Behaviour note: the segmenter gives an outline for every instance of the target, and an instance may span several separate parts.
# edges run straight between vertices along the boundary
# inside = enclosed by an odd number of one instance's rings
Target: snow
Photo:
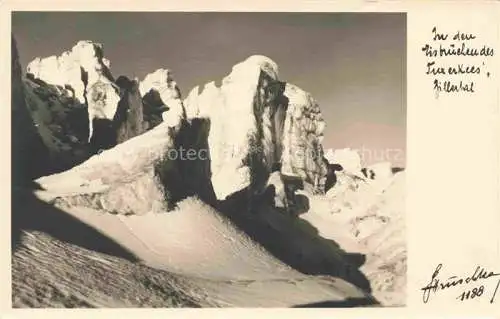
[[[255,55],[235,65],[218,88],[214,82],[192,89],[184,101],[169,69],[160,69],[146,76],[139,86],[141,96],[155,90],[169,110],[162,114],[164,122],[145,133],[91,157],[84,162],[61,173],[42,177],[34,181],[41,186],[17,205],[18,211],[34,219],[33,225],[48,223],[52,232],[67,231],[70,236],[64,240],[51,237],[50,231],[26,230],[13,257],[14,305],[123,307],[178,304],[188,306],[283,307],[327,302],[331,305],[348,305],[353,299],[365,304],[374,304],[374,296],[385,305],[401,305],[405,303],[406,268],[404,171],[394,174],[391,163],[378,163],[365,168],[364,175],[360,155],[351,149],[336,150],[325,155],[328,162],[342,165],[343,170],[336,172],[337,183],[325,194],[326,165],[321,144],[325,123],[319,106],[309,93],[292,84],[279,81],[277,64],[267,56]],[[108,98],[99,95],[89,106],[89,116],[109,118],[114,114],[119,96],[109,72],[110,62],[102,57],[102,45],[81,40],[69,51],[60,56],[34,60],[27,68],[33,76],[48,83],[43,89],[55,88],[62,97],[69,93],[53,85],[70,84],[75,90],[75,100],[88,98],[82,88],[91,88],[89,95],[104,89]],[[183,118],[192,123],[197,119],[209,120],[210,126],[207,132],[188,132],[187,137],[206,138],[210,152],[211,175],[203,171],[198,176],[188,169],[178,173],[179,163],[165,157],[166,151],[173,149]],[[314,188],[297,191],[297,202],[301,204],[299,216],[289,216],[276,207],[236,193],[248,187],[252,193],[260,187],[275,185],[278,202],[286,200],[284,175],[299,177]],[[53,139],[52,115],[66,112],[68,105],[57,100],[51,114],[39,100],[34,83],[26,98],[38,109],[33,116],[43,139],[53,149],[67,147]],[[49,219],[71,220],[87,228],[86,236],[104,237],[133,256],[116,256],[78,247],[82,239],[65,224],[53,224]],[[180,189],[179,181],[194,176],[194,184],[210,179],[218,202],[210,206],[193,194],[178,202],[169,203],[171,191]],[[287,109],[277,121],[271,116],[272,84],[284,85],[282,94],[290,101]],[[275,141],[271,138],[275,123],[284,123],[282,140]],[[271,165],[280,160],[281,170],[271,172]],[[88,73],[88,84],[81,81],[81,69]],[[84,267],[89,276],[79,276],[79,267]],[[174,180],[159,175],[170,174],[182,177]],[[274,156],[280,142],[282,147],[280,158]],[[247,159],[256,153],[258,158],[253,162]],[[263,177],[262,186],[252,180]],[[255,211],[247,212],[248,205],[254,205]],[[103,278],[110,282],[109,286],[103,284]],[[37,269],[37,276],[28,269]],[[88,242],[95,238],[82,238]]]

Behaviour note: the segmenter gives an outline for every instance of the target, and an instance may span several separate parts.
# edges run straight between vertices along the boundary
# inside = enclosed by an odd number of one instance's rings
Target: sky
[[[158,68],[169,68],[185,97],[194,86],[220,80],[230,72],[233,65],[254,54],[266,55],[278,64],[280,79],[294,84],[311,93],[318,102],[326,122],[323,144],[324,149],[350,147],[358,150],[367,164],[388,160],[399,166],[404,166],[406,149],[406,15],[397,13],[307,13],[163,12],[13,12],[12,17],[12,31],[16,39],[23,68],[36,57],[59,55],[81,40],[90,40],[103,44],[105,57],[111,61],[111,71],[115,78],[124,75],[141,79]]]

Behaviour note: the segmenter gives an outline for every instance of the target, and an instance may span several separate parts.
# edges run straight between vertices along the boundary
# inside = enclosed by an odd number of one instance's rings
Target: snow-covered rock
[[[275,62],[265,56],[255,55],[233,66],[230,74],[223,79],[221,87],[216,87],[214,82],[207,83],[201,91],[199,87],[195,87],[188,95],[184,102],[188,121],[203,119],[210,123],[206,136],[210,155],[211,181],[218,199],[224,199],[229,195],[247,187],[253,192],[257,193],[263,190],[270,174],[277,163],[281,165],[283,175],[298,176],[319,190],[324,190],[324,180],[326,173],[326,168],[322,160],[321,142],[324,125],[318,105],[307,93],[293,85],[278,80],[278,68]]]
[[[151,127],[157,125],[160,121],[165,121],[169,127],[173,127],[179,123],[179,120],[185,118],[185,113],[181,98],[181,94],[176,82],[174,81],[171,70],[167,69],[159,69],[154,72],[147,75],[139,84],[139,90],[145,102],[146,108],[146,115],[152,117],[149,120]]]
[[[213,203],[215,197],[210,181],[209,170],[205,169],[209,159],[195,157],[191,160],[192,154],[188,150],[196,150],[203,145],[198,143],[196,134],[198,130],[196,123],[187,123],[183,118],[177,123],[164,122],[140,135],[126,140],[112,148],[91,157],[81,164],[61,173],[40,178],[37,182],[45,189],[49,190],[58,205],[87,207],[115,214],[138,215],[171,210],[181,200],[189,196],[196,195],[207,203]],[[123,132],[126,136],[130,129],[138,129],[139,123],[129,122],[125,119],[122,123]],[[130,83],[137,89],[137,83]]]
[[[59,56],[52,56],[45,58],[37,58],[30,62],[26,70],[31,77],[57,87],[60,93],[70,93],[73,98],[81,104],[85,104],[87,108],[89,127],[88,141],[89,143],[94,133],[93,120],[98,119],[113,120],[120,98],[120,90],[115,83],[108,66],[110,60],[104,60],[102,44],[89,41],[80,41],[69,51],[65,51]]]
[[[91,42],[93,41],[79,41],[71,50],[63,52],[60,56],[52,56],[44,58],[38,57],[29,63],[27,67],[27,73],[32,74],[34,78],[42,80],[46,83],[62,87],[73,92],[76,99],[81,103],[85,103],[86,93],[86,89],[101,80],[106,81],[112,80],[109,70],[109,60],[104,60],[102,44]]]
[[[210,82],[200,94],[195,88],[188,96],[185,108],[178,88],[168,69],[161,69],[149,75],[140,84],[121,76],[117,81],[122,93],[122,98],[107,135],[117,134],[116,139],[121,142],[140,134],[147,129],[139,119],[146,116],[146,108],[141,112],[139,97],[150,102],[156,96],[156,102],[165,106],[161,128],[167,131],[171,143],[163,149],[164,153],[176,156],[168,162],[168,169],[158,169],[155,174],[163,179],[167,188],[171,185],[172,198],[178,199],[195,194],[210,203],[216,198],[222,199],[249,186],[252,195],[262,192],[275,165],[282,166],[281,173],[287,181],[297,177],[319,189],[324,187],[325,168],[322,159],[321,141],[324,124],[318,106],[309,94],[296,87],[277,80],[278,76],[277,65],[271,60],[261,56],[253,56],[233,67],[231,74],[224,78],[220,89]],[[72,153],[76,148],[74,144],[82,143],[82,133],[66,134],[71,131],[66,128],[64,136],[74,137],[70,142],[54,145]],[[80,110],[81,105],[70,96],[65,96],[66,100],[56,104],[58,112],[64,115],[71,109],[68,105]],[[45,127],[52,125],[53,116],[39,112]],[[54,134],[46,134],[49,144]],[[142,137],[143,144],[148,144],[146,137]],[[62,95],[55,95],[60,99]]]
[[[147,109],[144,105],[138,81],[122,76],[115,81],[109,69],[110,61],[103,56],[103,48],[101,44],[88,41],[79,41],[71,50],[64,52],[60,55],[34,59],[27,67],[27,72],[24,84],[26,103],[30,114],[43,141],[50,153],[56,172],[75,166],[101,150],[110,148],[126,140],[136,136],[157,125],[148,125]]]
[[[283,143],[283,154],[281,159],[282,165],[282,173],[286,175],[297,176],[314,187],[314,191],[320,193],[324,192],[327,172],[326,164],[323,160],[323,149],[321,143],[323,139],[323,133],[326,125],[324,121],[319,107],[317,103],[310,94],[294,85],[287,83],[285,88],[284,95],[288,100],[288,107],[284,126]]]
[[[151,90],[155,90],[161,93],[167,102],[170,98],[180,98],[180,93],[176,90],[178,90],[177,85],[173,78],[171,70],[161,68],[145,76],[144,80],[139,83],[139,89],[142,96],[146,95]]]
[[[120,98],[120,91],[115,83],[108,67],[110,60],[103,60],[103,48],[101,44],[88,41],[80,41],[69,51],[64,52],[59,56],[52,56],[45,58],[35,58],[27,67],[27,71],[33,78],[55,86],[61,91],[70,92],[77,101],[81,104],[86,104],[88,113],[89,123],[89,131],[88,142],[92,138],[93,132],[93,119],[101,119],[112,120],[116,112]]]
[[[109,132],[94,132],[94,120],[99,120],[108,124],[113,120],[120,98],[120,91],[113,79],[108,67],[109,61],[104,60],[101,44],[85,41],[79,41],[71,50],[63,52],[60,56],[52,56],[45,58],[36,58],[28,64],[25,85],[27,92],[27,103],[31,114],[46,145],[57,162],[62,158],[63,167],[80,162],[89,155],[88,144],[92,140],[102,140]],[[105,145],[95,145],[96,149],[105,147]]]

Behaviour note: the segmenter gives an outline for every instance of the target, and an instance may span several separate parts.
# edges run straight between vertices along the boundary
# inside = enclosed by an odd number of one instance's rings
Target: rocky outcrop
[[[49,155],[48,151],[42,140],[26,106],[25,96],[26,92],[22,80],[22,72],[15,40],[12,35],[11,42],[11,108],[12,148],[11,152],[12,172],[12,181],[13,185],[24,184],[32,179],[51,172]],[[36,161],[32,156],[36,154]]]
[[[287,84],[285,90],[284,94],[288,100],[288,108],[285,122],[283,140],[282,173],[286,175],[298,176],[307,183],[313,186],[313,192],[323,193],[326,181],[327,167],[323,159],[323,149],[321,144],[323,137],[323,132],[326,125],[324,121],[319,107],[317,103],[310,94],[291,84]]]
[[[220,89],[210,82],[200,94],[195,87],[183,102],[178,88],[169,70],[161,69],[149,75],[140,83],[121,77],[117,82],[122,89],[123,97],[114,118],[119,143],[146,130],[151,123],[142,123],[139,93],[144,101],[158,96],[157,102],[168,108],[162,114],[161,125],[153,128],[151,133],[136,139],[144,145],[150,145],[152,136],[165,141],[155,143],[155,157],[148,156],[152,162],[136,173],[121,170],[120,178],[133,179],[125,183],[121,179],[105,192],[89,195],[78,195],[77,201],[84,201],[86,206],[108,207],[110,211],[119,212],[150,211],[147,207],[138,207],[132,195],[119,201],[133,201],[129,204],[113,204],[126,193],[133,194],[132,189],[146,189],[156,198],[163,192],[168,207],[189,196],[196,195],[208,203],[214,203],[247,188],[249,196],[261,196],[273,182],[282,183],[274,185],[277,191],[276,204],[286,209],[293,207],[295,190],[308,184],[313,191],[324,192],[326,169],[321,144],[324,123],[318,105],[309,94],[295,86],[278,80],[278,68],[272,60],[261,56],[253,56],[234,66],[231,73],[223,80]],[[120,153],[124,146],[120,145],[85,163],[103,164],[103,158],[109,157],[118,158],[122,156],[131,160],[132,156],[143,157],[141,149],[136,149],[137,141],[126,143],[131,150],[128,156]],[[82,172],[82,165],[76,170]],[[250,207],[254,201],[250,200]]]
[[[143,98],[144,108],[144,117],[150,129],[154,127],[163,121],[167,121],[169,126],[174,126],[180,123],[180,119],[185,119],[185,113],[181,98],[181,93],[176,83],[173,78],[170,70],[166,69],[159,69],[154,72],[146,76],[144,80],[140,82],[139,87],[140,94]]]
[[[109,69],[110,61],[104,58],[102,45],[88,41],[79,41],[72,49],[57,56],[36,59],[29,63],[24,84],[27,108],[43,141],[50,153],[51,162],[54,163],[54,171],[63,171],[82,162],[94,154],[141,134],[159,124],[162,119],[152,124],[149,118],[151,114],[147,106],[143,106],[140,83],[122,76],[115,81]],[[180,103],[179,95],[176,101]]]
[[[85,104],[82,104],[66,91],[61,91],[59,87],[29,77],[24,81],[25,99],[28,110],[42,139],[44,144],[48,149],[50,154],[50,158],[55,170],[59,171],[67,169],[87,159],[90,155],[90,149],[87,141],[88,133],[88,117]]]
[[[116,144],[116,132],[113,122],[120,99],[120,89],[115,83],[109,69],[109,61],[103,57],[102,45],[88,41],[79,41],[71,50],[63,53],[59,56],[53,56],[45,58],[35,58],[27,67],[27,72],[24,84],[26,91],[26,102],[31,115],[44,142],[50,152],[51,160],[55,165],[55,171],[65,170],[80,163],[99,150],[110,148]]]
[[[110,149],[93,156],[83,163],[62,173],[41,178],[37,181],[44,188],[52,190],[54,204],[62,207],[75,206],[87,207],[114,214],[133,215],[168,211],[174,208],[177,202],[189,196],[196,195],[208,203],[214,203],[215,198],[208,171],[203,170],[208,162],[206,158],[191,158],[192,154],[188,150],[201,150],[207,147],[196,134],[205,129],[202,122],[195,121],[188,123],[184,118],[174,117],[178,122],[174,123],[172,119],[162,122],[157,126],[132,139],[128,138],[141,131],[147,129],[144,122],[136,121],[140,116],[138,87],[136,82],[121,78],[118,82],[125,90],[126,99],[122,99],[113,123],[117,126],[118,137],[122,136],[123,142]],[[127,114],[135,114],[128,119]],[[163,116],[168,119],[169,114]]]
[[[216,87],[214,82],[207,83],[201,91],[197,86],[190,92],[184,102],[187,120],[190,121],[203,119],[209,127],[199,134],[208,141],[210,160],[211,181],[217,198],[221,200],[247,187],[251,195],[263,192],[269,177],[275,167],[280,166],[282,175],[299,178],[320,192],[324,191],[324,182],[326,174],[326,167],[323,161],[321,142],[324,125],[317,103],[304,91],[293,85],[280,81],[278,77],[278,68],[275,62],[265,56],[252,56],[234,66],[230,74],[223,79],[221,87]]]
[[[212,204],[216,201],[211,182],[208,149],[207,133],[210,127],[209,123],[203,118],[190,119],[188,122],[180,90],[169,69],[159,69],[148,75],[139,85],[139,89],[144,105],[144,118],[148,129],[160,125],[172,135],[173,143],[172,148],[165,150],[165,156],[170,159],[167,166],[158,166],[159,177],[162,182],[169,190],[172,202],[176,202],[189,196],[196,195],[208,203]]]
[[[135,80],[131,80],[124,76],[120,76],[116,81],[117,85],[122,89],[122,98],[119,103],[113,119],[116,133],[116,143],[118,144],[143,133],[150,127],[144,119],[144,113],[142,99],[139,88],[139,83]]]
[[[120,97],[120,90],[116,85],[108,67],[109,61],[104,59],[102,45],[88,41],[79,41],[70,51],[66,51],[60,56],[53,56],[46,58],[38,58],[32,61],[27,68],[27,73],[32,75],[33,78],[41,80],[48,84],[63,88],[65,90],[71,92],[73,98],[81,104],[86,104],[88,113],[89,123],[89,128],[88,141],[90,142],[94,134],[93,123],[94,119],[106,120],[111,121],[115,115]]]

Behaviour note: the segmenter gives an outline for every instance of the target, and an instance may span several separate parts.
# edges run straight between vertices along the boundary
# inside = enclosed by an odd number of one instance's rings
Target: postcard
[[[2,44],[2,142],[9,155],[2,157],[5,249],[3,266],[2,318],[66,315],[56,309],[72,308],[71,316],[191,316],[256,316],[381,318],[494,318],[500,314],[500,107],[499,94],[500,4],[495,1],[358,1],[219,2],[47,1],[8,1],[1,3]]]

